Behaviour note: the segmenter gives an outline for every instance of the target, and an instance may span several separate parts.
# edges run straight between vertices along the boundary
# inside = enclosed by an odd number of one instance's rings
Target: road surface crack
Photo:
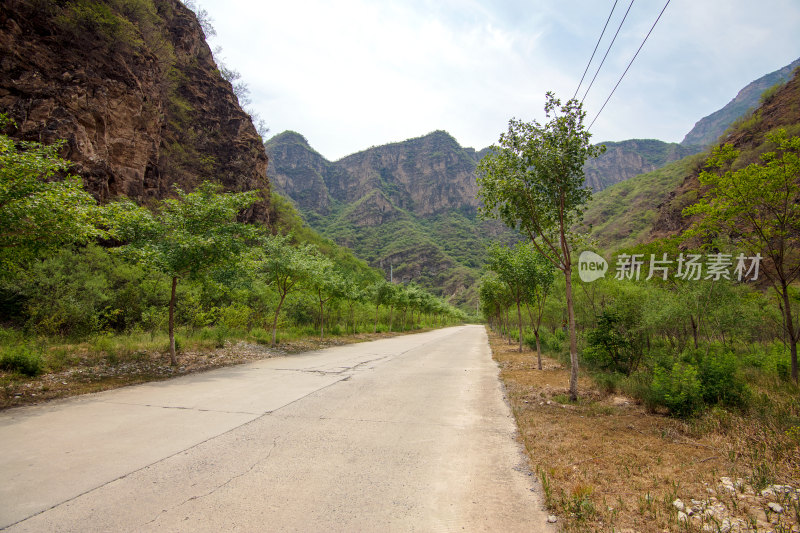
[[[357,363],[352,366],[340,367],[336,370],[321,370],[310,368],[279,368],[273,369],[280,371],[288,371],[302,373],[306,373],[324,376],[331,375],[341,375],[346,372],[355,371],[366,365],[389,358],[387,356],[383,356],[363,361]]]
[[[164,509],[154,517],[142,525],[147,526],[157,521],[162,515],[175,510],[191,502],[203,499],[211,495],[230,484],[235,480],[247,475],[253,471],[258,465],[269,459],[272,453],[277,446],[277,442],[280,437],[275,437],[270,448],[265,455],[261,457],[254,462],[246,469],[232,476],[222,483],[216,486],[207,492],[203,494],[191,496],[180,503],[168,509]]]

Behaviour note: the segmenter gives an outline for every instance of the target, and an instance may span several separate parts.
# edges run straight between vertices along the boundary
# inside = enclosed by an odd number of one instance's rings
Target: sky
[[[545,121],[543,107],[547,90],[563,100],[573,97],[615,0],[606,0],[196,0],[197,8],[206,10],[217,33],[209,42],[219,61],[240,73],[250,90],[250,106],[270,127],[267,138],[289,129],[304,135],[314,149],[332,161],[367,148],[420,136],[435,130],[447,130],[464,147],[482,148],[497,142],[511,118]],[[631,8],[583,104],[593,141],[616,141],[633,138],[652,138],[679,143],[697,120],[724,106],[748,83],[800,58],[800,2],[793,0],[672,0],[602,113],[598,113],[667,0],[619,0],[578,95],[582,98],[627,9]]]

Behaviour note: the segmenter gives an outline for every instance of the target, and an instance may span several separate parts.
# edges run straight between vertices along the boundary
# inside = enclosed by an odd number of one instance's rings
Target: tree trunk
[[[324,304],[321,298],[320,299],[320,340],[324,339]]]
[[[693,336],[694,346],[695,349],[698,349],[698,327],[693,315],[690,315],[691,324]]]
[[[174,312],[176,300],[177,275],[172,277],[171,293],[171,297],[169,305],[169,322],[168,327],[169,331],[170,359],[171,365],[176,366],[177,362],[174,329]]]
[[[379,308],[380,304],[376,305],[375,317],[374,328],[374,333],[377,333],[378,318],[379,312]]]
[[[279,303],[276,309],[273,321],[272,330],[272,340],[271,345],[274,347],[276,344],[276,336],[277,326],[279,315],[280,310],[284,301],[286,294],[282,293]]]
[[[781,279],[781,294],[783,301],[783,305],[785,325],[786,332],[788,333],[791,358],[791,379],[798,385],[798,366],[797,343],[798,332],[795,328],[791,308],[791,303],[789,299],[788,287],[785,281]]]
[[[542,370],[542,361],[540,345],[539,332],[537,327],[535,330],[534,328],[534,333],[536,344],[537,356],[538,370]]]
[[[517,303],[518,325],[519,349],[517,350],[521,353],[523,350],[523,335],[522,331],[521,312],[520,300],[517,298],[516,305]]]
[[[390,306],[389,325],[389,330],[391,333],[393,326],[393,306]]]
[[[565,291],[566,295],[570,343],[570,361],[571,365],[570,384],[570,399],[575,402],[578,397],[578,361],[576,331],[571,274],[571,265],[567,256],[564,270],[566,289]]]

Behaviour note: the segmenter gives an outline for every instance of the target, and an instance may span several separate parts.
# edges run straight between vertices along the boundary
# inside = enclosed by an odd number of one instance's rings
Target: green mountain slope
[[[613,185],[594,195],[584,214],[584,223],[592,237],[602,249],[610,251],[640,243],[649,240],[652,229],[659,215],[659,207],[670,201],[672,193],[696,167],[703,162],[706,154],[696,154],[671,163],[660,169],[647,173],[641,174],[623,182]]]

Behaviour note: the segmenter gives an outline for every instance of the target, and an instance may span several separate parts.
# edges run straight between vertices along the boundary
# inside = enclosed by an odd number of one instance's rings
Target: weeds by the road
[[[569,373],[556,359],[544,358],[544,370],[537,370],[534,351],[517,352],[517,344],[512,345],[489,330],[490,341],[533,471],[537,473],[546,505],[558,516],[562,531],[654,532],[671,531],[751,531],[800,532],[800,507],[797,489],[800,485],[800,440],[796,436],[775,434],[758,409],[746,414],[738,414],[715,408],[698,418],[684,421],[653,413],[629,398],[609,393],[586,376],[580,380],[580,400],[572,404],[567,396]]]

